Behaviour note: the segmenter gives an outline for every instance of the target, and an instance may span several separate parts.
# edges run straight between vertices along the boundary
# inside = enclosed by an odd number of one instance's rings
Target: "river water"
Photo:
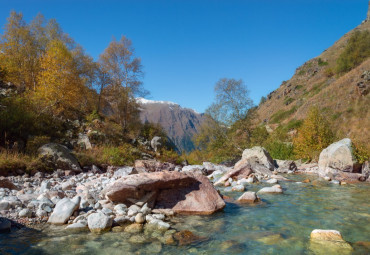
[[[295,183],[308,177],[303,175],[291,175],[287,178],[295,180],[294,182],[279,182],[284,189],[284,194],[261,194],[262,203],[254,205],[240,205],[229,201],[223,212],[219,212],[210,216],[180,216],[173,218],[171,226],[177,230],[189,230],[201,237],[205,237],[199,242],[184,246],[164,245],[157,241],[149,240],[140,244],[133,244],[129,242],[130,235],[124,232],[116,233],[111,232],[100,235],[95,235],[88,232],[72,234],[59,227],[45,225],[39,227],[40,231],[28,229],[17,230],[0,236],[0,254],[262,254],[363,254],[370,254],[370,250],[357,242],[370,242],[370,184],[356,184],[338,185],[316,180],[310,183]],[[355,250],[345,251],[337,250],[326,247],[315,247],[311,245],[309,237],[312,229],[334,229],[340,231],[344,239],[352,245]],[[250,184],[246,189],[250,191],[257,191],[264,186],[272,186],[264,184]],[[222,193],[233,198],[240,196],[241,192],[226,193],[221,189]],[[308,176],[312,181],[317,177]]]

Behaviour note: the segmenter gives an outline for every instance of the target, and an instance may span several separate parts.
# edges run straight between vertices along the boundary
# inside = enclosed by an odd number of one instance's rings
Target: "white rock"
[[[273,178],[268,180],[267,179],[266,183],[273,184],[277,184],[278,182],[278,180]]]
[[[108,216],[101,212],[97,212],[99,213],[92,213],[88,218],[88,226],[90,231],[96,233],[100,233],[105,231],[109,231],[111,229],[113,221],[111,217]]]
[[[283,191],[280,185],[275,185],[271,187],[265,187],[259,190],[258,193],[283,193]]]
[[[18,213],[19,218],[20,217],[28,217],[28,218],[32,217],[32,211],[27,208],[23,209]]]
[[[57,203],[53,212],[49,218],[48,223],[57,224],[63,224],[67,222],[69,218],[74,212],[76,210],[80,207],[79,206],[81,198],[77,196],[72,199],[64,198],[62,199]]]

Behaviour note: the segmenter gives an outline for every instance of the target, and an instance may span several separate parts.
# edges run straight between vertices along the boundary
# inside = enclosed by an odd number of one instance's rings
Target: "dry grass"
[[[316,106],[323,110],[326,117],[331,123],[334,130],[336,131],[338,139],[346,137],[359,141],[367,146],[365,146],[370,152],[370,134],[369,130],[370,122],[370,94],[363,96],[358,93],[356,84],[360,81],[361,74],[366,70],[370,70],[370,59],[368,59],[360,65],[344,75],[339,77],[338,76],[328,77],[327,72],[327,68],[335,68],[337,58],[345,47],[349,38],[355,30],[366,30],[370,31],[370,21],[346,34],[331,47],[325,51],[318,57],[309,61],[297,70],[296,74],[288,81],[279,87],[273,95],[271,99],[267,101],[258,108],[258,113],[260,117],[259,122],[261,122],[265,119],[270,119],[270,124],[275,116],[280,112],[286,112],[293,107],[297,107],[297,111],[292,114],[279,119],[279,123],[286,124],[293,119],[304,119],[312,106]],[[290,105],[284,105],[287,98],[295,99]],[[324,66],[319,64],[319,59],[328,63]]]

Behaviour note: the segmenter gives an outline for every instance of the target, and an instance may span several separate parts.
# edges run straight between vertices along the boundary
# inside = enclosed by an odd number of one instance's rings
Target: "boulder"
[[[88,216],[88,227],[91,232],[96,233],[100,233],[105,232],[110,230],[112,226],[113,220],[112,218],[108,216],[101,212],[97,212],[99,213],[93,213]]]
[[[114,202],[119,203],[132,204],[131,200],[144,198],[148,193],[157,195],[155,199],[155,207],[163,209],[172,209],[175,213],[190,214],[210,214],[224,208],[225,204],[221,197],[210,182],[205,176],[192,173],[173,172],[163,171],[165,172],[143,173],[124,177],[105,188],[102,192],[109,199]]]
[[[296,161],[290,160],[274,160],[275,164],[277,167],[276,171],[280,173],[287,173],[291,171],[295,172],[297,170],[297,166],[295,162]]]
[[[244,150],[242,156],[242,161],[243,159],[247,160],[252,158],[256,158],[259,163],[267,168],[271,171],[272,171],[275,169],[274,162],[268,151],[264,149],[265,148],[259,146],[255,146],[255,147],[248,149]]]
[[[336,174],[339,172],[360,172],[361,166],[357,161],[353,153],[352,141],[348,138],[346,138],[341,140],[330,145],[320,153],[318,165],[319,167],[319,176],[325,176],[329,173]]]
[[[343,240],[342,236],[339,231],[333,230],[328,230],[316,229],[311,232],[310,239],[310,243],[309,248],[316,254],[324,255],[325,254],[352,254],[353,249],[350,244]]]
[[[282,187],[278,184],[276,185],[275,185],[271,187],[265,187],[259,190],[258,193],[283,193]]]
[[[18,188],[10,181],[6,178],[4,177],[0,177],[0,188],[6,188],[10,190],[18,190]]]
[[[76,158],[68,149],[68,148],[62,145],[53,143],[49,143],[44,145],[38,149],[38,152],[44,161],[52,165],[56,168],[60,169],[71,170],[71,169],[75,171],[80,172],[82,171],[80,166]]]
[[[161,137],[155,136],[154,136],[150,143],[152,149],[156,152],[157,152],[157,151],[161,145],[160,141],[161,139]]]
[[[260,199],[256,194],[257,193],[253,192],[247,191],[249,192],[246,192],[237,199],[238,202],[243,203],[255,203],[261,200]]]
[[[72,199],[66,198],[59,200],[55,207],[53,212],[49,218],[48,223],[57,224],[65,224],[72,215],[79,207],[80,202],[81,198],[77,196]]]
[[[88,150],[91,149],[92,149],[92,145],[88,136],[88,135],[80,133],[78,135],[78,139],[77,144],[84,149]]]

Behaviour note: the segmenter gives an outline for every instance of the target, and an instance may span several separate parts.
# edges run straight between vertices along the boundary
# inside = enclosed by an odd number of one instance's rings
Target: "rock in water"
[[[353,249],[350,244],[343,240],[342,236],[340,232],[336,230],[326,230],[316,229],[311,232],[310,240],[310,244],[309,248],[316,254],[320,255],[333,254],[352,254]]]
[[[279,185],[275,185],[271,187],[265,187],[258,191],[258,193],[283,193],[282,187]]]
[[[82,171],[80,166],[75,156],[72,154],[70,152],[65,146],[58,144],[53,143],[49,143],[44,145],[38,149],[38,152],[44,161],[46,161],[51,164],[56,168],[68,170],[72,170],[80,172]]]
[[[254,203],[260,201],[260,198],[255,194],[257,193],[253,192],[247,191],[249,192],[246,192],[236,200],[239,202],[242,203]]]
[[[330,173],[337,173],[338,171],[347,172],[359,172],[361,167],[358,163],[353,153],[352,143],[349,137],[341,140],[330,145],[320,153],[319,162],[318,161],[319,168],[319,172],[320,176],[324,176]]]
[[[194,214],[210,214],[216,211],[223,209],[226,205],[216,190],[210,182],[205,176],[189,173],[171,172],[163,171],[165,172],[143,173],[124,177],[118,180],[104,189],[102,193],[106,195],[110,201],[131,204],[130,199],[141,199],[147,194],[151,192],[158,194],[155,201],[157,208],[172,209],[175,213]]]
[[[264,149],[265,148],[259,146],[255,146],[255,147],[248,149],[244,150],[241,158],[247,160],[253,158],[257,158],[259,163],[267,168],[271,171],[274,171],[275,168],[273,159],[272,158],[268,152],[268,151]]]
[[[79,206],[81,198],[77,196],[72,199],[64,198],[59,201],[58,201],[53,212],[49,218],[48,223],[57,224],[65,224],[73,213],[73,212],[79,208]]]
[[[97,212],[99,213],[92,213],[88,218],[88,226],[90,231],[94,233],[100,233],[108,231],[111,229],[113,221],[111,217],[108,216],[101,212]]]

